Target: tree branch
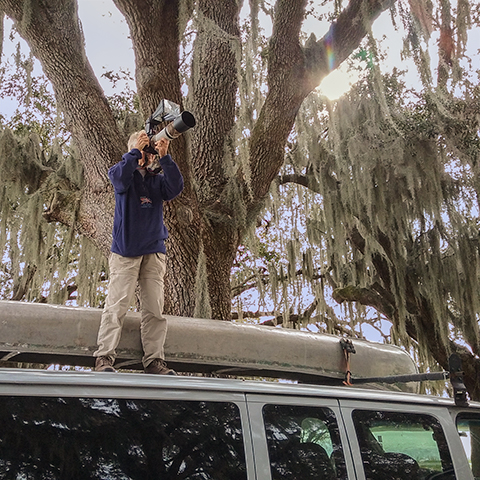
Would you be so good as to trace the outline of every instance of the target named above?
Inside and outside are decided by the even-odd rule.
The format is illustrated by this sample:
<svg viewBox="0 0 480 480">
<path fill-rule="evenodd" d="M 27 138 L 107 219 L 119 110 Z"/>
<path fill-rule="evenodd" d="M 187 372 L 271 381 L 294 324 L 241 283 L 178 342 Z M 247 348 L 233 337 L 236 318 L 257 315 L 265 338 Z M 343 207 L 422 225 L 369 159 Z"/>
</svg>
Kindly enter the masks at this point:
<svg viewBox="0 0 480 480">
<path fill-rule="evenodd" d="M 102 220 L 110 216 L 113 209 L 113 199 L 112 190 L 107 173 L 108 167 L 119 160 L 125 149 L 125 139 L 120 131 L 100 85 L 86 56 L 84 45 L 84 39 L 78 16 L 76 0 L 60 0 L 53 2 L 32 2 L 24 0 L 0 0 L 0 11 L 4 11 L 14 22 L 19 33 L 28 43 L 33 54 L 41 63 L 45 74 L 52 84 L 59 107 L 63 112 L 67 129 L 72 132 L 79 155 L 80 160 L 84 166 L 84 184 L 82 190 L 82 197 L 75 221 L 77 230 L 91 238 L 104 252 L 108 252 L 111 241 L 111 224 Z"/>
<path fill-rule="evenodd" d="M 0 7 L 14 22 L 19 32 L 29 45 L 35 57 L 41 62 L 44 72 L 53 85 L 56 97 L 64 113 L 67 127 L 74 135 L 80 146 L 87 145 L 83 160 L 86 166 L 98 170 L 99 177 L 108 182 L 104 158 L 117 159 L 122 154 L 123 144 L 117 140 L 122 137 L 99 83 L 87 58 L 84 48 L 84 39 L 80 24 L 75 0 L 61 0 L 54 2 L 29 2 L 30 7 L 26 8 L 25 1 L 11 0 L 0 0 Z M 101 163 L 94 160 L 102 156 Z M 31 15 L 26 16 L 27 10 Z"/>
<path fill-rule="evenodd" d="M 368 288 L 358 287 L 351 285 L 349 286 L 335 289 L 332 294 L 334 300 L 341 304 L 345 301 L 350 302 L 358 302 L 364 305 L 373 307 L 393 322 L 394 320 L 395 308 L 374 290 Z"/>
<path fill-rule="evenodd" d="M 298 33 L 305 13 L 306 1 L 291 2 L 284 0 L 278 0 L 276 7 L 273 33 L 270 45 L 267 81 L 269 88 L 267 97 L 251 136 L 250 142 L 252 190 L 246 190 L 244 195 L 247 203 L 250 218 L 256 216 L 271 183 L 283 165 L 285 142 L 293 126 L 298 109 L 306 96 L 317 87 L 323 78 L 336 68 L 357 48 L 376 18 L 393 3 L 393 0 L 351 0 L 348 6 L 332 25 L 328 33 L 318 43 L 313 35 L 302 50 L 300 46 Z"/>
<path fill-rule="evenodd" d="M 257 287 L 257 281 L 252 281 L 253 278 L 257 279 L 260 275 L 260 279 L 265 286 L 270 280 L 269 275 L 262 274 L 258 275 L 254 275 L 256 274 L 250 276 L 242 283 L 238 285 L 232 286 L 231 290 L 233 298 L 241 294 L 250 289 Z M 325 274 L 318 273 L 309 277 L 310 280 L 318 280 L 325 277 Z M 288 280 L 288 276 L 286 275 L 282 277 L 278 277 L 278 282 L 285 282 Z M 298 277 L 304 274 L 303 269 L 299 269 L 295 272 L 295 276 Z"/>
<path fill-rule="evenodd" d="M 370 30 L 373 23 L 381 13 L 393 5 L 396 0 L 350 0 L 347 8 L 342 11 L 325 36 L 317 42 L 313 35 L 307 43 L 305 48 L 306 62 L 309 80 L 312 89 L 317 87 L 326 75 L 340 66 L 359 45 L 362 40 Z"/>
<path fill-rule="evenodd" d="M 315 299 L 303 313 L 304 314 L 292 314 L 288 316 L 288 321 L 294 323 L 292 324 L 297 324 L 309 319 L 312 315 L 318 305 L 318 299 Z M 273 326 L 283 324 L 285 320 L 284 315 L 278 315 L 273 319 L 267 320 L 261 323 L 262 325 Z"/>
<path fill-rule="evenodd" d="M 320 186 L 316 179 L 311 175 L 289 174 L 284 175 L 280 175 L 278 180 L 280 185 L 283 185 L 287 183 L 294 183 L 305 187 L 311 190 L 316 193 L 321 193 Z"/>
</svg>

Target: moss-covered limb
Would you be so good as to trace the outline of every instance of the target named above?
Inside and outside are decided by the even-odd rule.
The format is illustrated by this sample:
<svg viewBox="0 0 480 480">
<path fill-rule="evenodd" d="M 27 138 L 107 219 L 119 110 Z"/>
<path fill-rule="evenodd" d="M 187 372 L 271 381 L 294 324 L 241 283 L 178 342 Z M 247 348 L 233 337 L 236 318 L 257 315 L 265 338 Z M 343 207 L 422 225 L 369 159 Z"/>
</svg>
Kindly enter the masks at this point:
<svg viewBox="0 0 480 480">
<path fill-rule="evenodd" d="M 26 204 L 33 195 L 40 195 L 46 208 L 43 214 L 48 221 L 58 221 L 70 228 L 75 225 L 75 212 L 78 208 L 80 196 L 80 191 L 83 181 L 81 164 L 71 157 L 60 160 L 55 158 L 55 153 L 51 152 L 47 154 L 41 147 L 39 137 L 34 133 L 25 138 L 20 138 L 12 133 L 10 129 L 5 129 L 0 135 L 0 168 L 3 173 L 1 183 L 6 189 L 6 195 L 3 201 L 12 201 Z M 6 212 L 6 216 L 12 213 Z"/>
<path fill-rule="evenodd" d="M 269 90 L 250 138 L 250 188 L 245 193 L 248 211 L 248 218 L 252 219 L 256 217 L 271 183 L 277 175 L 284 161 L 284 149 L 287 138 L 293 126 L 297 112 L 301 104 L 310 91 L 310 86 L 305 84 L 305 68 L 303 51 L 299 42 L 299 32 L 305 11 L 306 1 L 295 2 L 279 1 L 275 10 L 273 32 L 268 52 L 268 66 L 267 81 Z"/>
<path fill-rule="evenodd" d="M 88 171 L 96 171 L 107 185 L 107 166 L 116 162 L 123 152 L 123 137 L 117 126 L 110 108 L 85 54 L 83 35 L 78 17 L 76 0 L 65 0 L 46 4 L 38 2 L 5 0 L 0 0 L 0 7 L 14 22 L 19 32 L 29 45 L 35 57 L 41 62 L 44 72 L 53 85 L 57 101 L 63 113 L 67 127 L 73 134 L 81 154 L 80 156 Z"/>
<path fill-rule="evenodd" d="M 178 73 L 180 42 L 183 32 L 179 31 L 179 25 L 185 25 L 185 21 L 180 22 L 180 2 L 173 2 L 166 0 L 114 0 L 115 5 L 125 17 L 128 25 L 135 53 L 137 90 L 145 117 L 153 113 L 161 99 L 165 98 L 181 104 L 180 79 Z"/>
<path fill-rule="evenodd" d="M 471 345 L 472 351 L 453 341 L 445 340 L 445 332 L 439 331 L 432 316 L 435 310 L 426 298 L 417 301 L 417 313 L 405 319 L 405 329 L 410 338 L 414 340 L 420 349 L 429 353 L 444 369 L 448 370 L 448 358 L 451 353 L 457 353 L 462 357 L 465 384 L 472 400 L 480 400 L 480 388 L 478 384 L 478 380 L 480 373 L 480 361 L 477 356 L 478 350 L 478 344 Z M 395 324 L 396 323 L 394 307 L 380 295 L 370 289 L 353 286 L 334 289 L 333 298 L 338 302 L 359 302 L 363 305 L 370 306 L 385 314 L 387 318 Z"/>
<path fill-rule="evenodd" d="M 269 82 L 274 87 L 278 79 L 283 84 L 285 75 L 294 78 L 302 78 L 303 72 L 295 72 L 296 68 L 303 59 L 302 50 L 299 41 L 300 30 L 305 16 L 305 11 L 307 4 L 307 0 L 300 0 L 296 2 L 292 2 L 288 0 L 278 0 L 275 6 L 275 11 L 273 21 L 273 29 L 269 47 Z"/>
<path fill-rule="evenodd" d="M 258 272 L 246 278 L 240 283 L 232 286 L 231 289 L 232 298 L 234 298 L 249 290 L 258 288 L 259 282 L 263 285 L 268 285 L 271 281 L 270 274 L 265 273 L 265 269 L 259 269 Z M 298 278 L 308 278 L 309 281 L 317 281 L 326 278 L 326 274 L 319 272 L 309 272 L 303 269 L 299 269 L 294 272 L 294 276 Z M 290 275 L 276 275 L 275 282 L 286 283 L 290 280 Z"/>
<path fill-rule="evenodd" d="M 262 322 L 262 325 L 270 326 L 274 326 L 279 325 L 290 323 L 297 327 L 304 325 L 309 323 L 312 316 L 318 306 L 319 301 L 316 298 L 302 313 L 296 314 L 289 312 L 287 314 L 275 315 L 275 318 Z"/>
<path fill-rule="evenodd" d="M 314 37 L 310 38 L 305 47 L 305 53 L 308 79 L 312 89 L 319 85 L 322 79 L 331 71 L 337 68 L 359 45 L 361 41 L 367 34 L 376 18 L 395 3 L 395 0 L 350 0 L 347 7 L 342 11 L 325 36 L 316 42 Z"/>
<path fill-rule="evenodd" d="M 480 377 L 480 360 L 472 354 L 469 350 L 462 346 L 457 344 L 451 344 L 451 352 L 459 355 L 462 362 L 462 369 L 464 373 L 464 382 L 471 399 L 475 401 L 480 401 L 480 383 L 478 380 Z"/>
<path fill-rule="evenodd" d="M 82 279 L 92 264 L 98 266 L 102 256 L 96 251 L 90 254 L 90 261 L 81 266 L 81 274 L 73 280 L 67 279 L 76 268 L 79 252 L 84 251 L 79 238 L 72 232 L 79 231 L 80 216 L 79 211 L 81 188 L 83 184 L 82 165 L 71 156 L 65 157 L 53 147 L 50 151 L 43 150 L 38 136 L 14 134 L 6 129 L 0 135 L 1 158 L 9 175 L 0 176 L 0 246 L 5 264 L 5 273 L 2 277 L 2 293 L 7 298 L 40 302 L 64 302 L 71 297 L 72 284 L 79 285 L 77 299 L 88 298 L 92 305 L 96 303 L 98 281 L 92 282 Z"/>
<path fill-rule="evenodd" d="M 321 189 L 320 185 L 316 179 L 314 175 L 289 174 L 287 174 L 278 176 L 278 182 L 281 186 L 287 183 L 295 183 L 303 186 L 311 190 L 316 193 L 321 193 Z"/>
<path fill-rule="evenodd" d="M 438 338 L 434 341 L 443 343 L 444 347 L 448 344 L 446 326 L 439 326 L 437 317 L 447 317 L 457 329 L 463 333 L 465 341 L 469 344 L 473 351 L 477 352 L 479 330 L 475 320 L 471 318 L 470 309 L 470 302 L 475 305 L 476 301 L 474 297 L 464 303 L 462 319 L 457 318 L 458 314 L 454 314 L 446 304 L 442 306 L 436 305 L 435 297 L 438 284 L 429 284 L 429 279 L 424 277 L 423 268 L 419 263 L 417 258 L 412 259 L 412 264 L 406 267 L 404 280 L 400 282 L 394 278 L 395 272 L 395 266 L 388 267 L 387 263 L 378 252 L 372 256 L 372 263 L 376 269 L 376 273 L 383 283 L 374 282 L 368 290 L 357 287 L 350 287 L 335 290 L 334 298 L 338 301 L 358 301 L 363 304 L 377 308 L 378 299 L 370 297 L 370 290 L 374 290 L 383 299 L 381 303 L 390 305 L 392 310 L 389 316 L 384 308 L 383 312 L 396 325 L 398 314 L 397 310 L 399 302 L 402 302 L 406 312 L 414 317 L 423 319 L 411 332 L 415 332 L 415 340 L 419 335 L 418 328 L 423 325 L 427 329 L 434 329 L 438 331 Z M 445 269 L 451 262 L 450 255 L 445 256 L 437 252 L 440 262 L 445 262 Z M 357 231 L 356 242 L 365 248 L 365 241 Z M 399 283 L 403 285 L 404 291 L 400 292 L 393 290 L 399 287 Z M 435 278 L 430 280 L 441 284 L 442 278 Z M 465 297 L 467 292 L 465 292 L 460 296 Z M 429 320 L 432 324 L 428 328 Z M 432 292 L 427 291 L 430 287 Z M 456 308 L 454 303 L 452 308 Z"/>
<path fill-rule="evenodd" d="M 59 110 L 63 112 L 67 129 L 73 134 L 78 160 L 68 167 L 68 159 L 64 162 L 62 157 L 50 171 L 42 169 L 42 175 L 34 175 L 36 194 L 30 196 L 22 209 L 35 210 L 21 227 L 13 226 L 19 219 L 11 220 L 10 227 L 36 240 L 24 243 L 26 251 L 13 257 L 26 258 L 33 263 L 38 260 L 39 271 L 28 294 L 30 300 L 39 300 L 45 282 L 51 285 L 51 290 L 61 291 L 60 279 L 64 278 L 74 255 L 78 253 L 78 246 L 72 250 L 72 229 L 64 240 L 67 254 L 60 259 L 48 257 L 48 247 L 61 242 L 56 236 L 63 232 L 59 223 L 73 227 L 76 232 L 93 239 L 106 255 L 111 239 L 111 219 L 113 215 L 113 196 L 107 174 L 108 167 L 118 161 L 125 149 L 125 138 L 119 128 L 85 54 L 83 35 L 78 17 L 76 1 L 40 2 L 0 0 L 0 7 L 14 22 L 19 33 L 27 42 L 36 58 L 40 60 L 45 74 L 52 83 Z M 50 245 L 45 245 L 39 238 L 48 231 Z M 60 294 L 48 296 L 61 303 L 67 298 Z M 43 220 L 42 213 L 52 223 L 46 224 Z M 79 291 L 88 291 L 84 284 Z M 74 166 L 84 165 L 83 171 Z M 95 294 L 89 295 L 90 299 L 95 299 Z M 103 258 L 96 250 L 96 256 Z"/>
<path fill-rule="evenodd" d="M 32 289 L 38 269 L 36 265 L 29 265 L 26 270 L 16 281 L 12 289 L 12 293 L 11 300 L 18 301 L 24 301 L 29 298 L 29 291 Z M 70 283 L 66 283 L 64 287 L 59 289 L 47 296 L 40 295 L 34 299 L 36 303 L 56 303 L 60 298 L 63 301 L 78 301 L 78 294 L 78 285 Z"/>
<path fill-rule="evenodd" d="M 394 318 L 395 311 L 390 302 L 386 301 L 374 290 L 370 288 L 360 287 L 352 285 L 349 286 L 338 288 L 333 291 L 332 295 L 335 301 L 339 303 L 348 302 L 358 302 L 363 305 L 373 307 L 381 313 L 391 320 Z"/>
<path fill-rule="evenodd" d="M 387 260 L 380 252 L 372 252 L 372 263 L 375 268 L 376 274 L 381 280 L 383 284 L 383 287 L 377 282 L 376 282 L 371 286 L 385 298 L 386 293 L 390 298 L 389 302 L 394 303 L 391 291 L 392 286 L 392 282 L 390 266 L 392 261 L 391 259 Z M 366 241 L 364 237 L 360 232 L 358 228 L 354 226 L 350 231 L 348 237 L 353 247 L 359 251 L 363 256 L 366 251 Z M 377 229 L 377 233 L 380 238 L 378 239 L 378 243 L 383 246 L 384 253 L 389 251 L 388 238 Z M 383 293 L 379 290 L 383 289 Z"/>
<path fill-rule="evenodd" d="M 241 283 L 236 285 L 232 285 L 231 292 L 232 298 L 238 297 L 240 295 L 249 290 L 258 288 L 258 282 L 260 282 L 264 285 L 268 284 L 269 275 L 264 273 L 264 271 L 259 271 L 259 272 L 248 277 L 244 279 Z"/>
<path fill-rule="evenodd" d="M 240 34 L 239 16 L 240 4 L 233 0 L 218 2 L 214 0 L 203 0 L 198 3 L 197 15 L 194 23 L 197 33 L 194 43 L 194 52 L 192 60 L 192 97 L 190 103 L 199 120 L 192 135 L 192 166 L 198 190 L 198 198 L 201 205 L 215 208 L 217 199 L 236 209 L 237 205 L 228 202 L 238 189 L 239 179 L 235 177 L 242 160 L 236 156 L 236 143 L 239 130 L 236 124 L 237 106 L 236 102 L 240 84 L 242 53 L 242 40 Z"/>
<path fill-rule="evenodd" d="M 5 128 L 0 134 L 0 168 L 2 172 L 1 184 L 15 184 L 21 189 L 26 188 L 29 193 L 34 193 L 45 182 L 49 175 L 54 172 L 53 168 L 47 165 L 47 160 L 44 152 L 41 147 L 38 135 L 32 134 L 25 138 L 16 137 L 9 128 Z"/>
<path fill-rule="evenodd" d="M 318 315 L 312 316 L 301 314 L 278 315 L 274 312 L 242 312 L 242 318 L 246 318 L 251 317 L 256 318 L 269 316 L 274 317 L 264 321 L 260 325 L 273 326 L 283 325 L 287 328 L 299 328 L 309 329 L 308 325 L 314 325 L 320 332 L 356 338 L 365 338 L 362 333 L 354 329 L 351 323 L 347 320 L 340 320 L 330 313 L 323 315 Z M 388 343 L 391 339 L 375 325 L 375 322 L 365 319 L 364 323 L 369 325 L 376 330 Z"/>
<path fill-rule="evenodd" d="M 413 315 L 418 315 L 419 311 L 418 304 L 418 293 L 413 286 L 419 281 L 416 273 L 417 269 L 415 263 L 406 268 L 407 273 L 404 282 L 405 293 L 400 295 L 396 294 L 394 290 L 396 281 L 392 276 L 392 272 L 395 268 L 392 259 L 388 259 L 378 251 L 371 254 L 372 265 L 375 267 L 375 273 L 381 282 L 377 281 L 373 282 L 370 288 L 379 294 L 381 298 L 394 309 L 400 297 L 405 304 L 406 311 Z M 349 239 L 354 247 L 364 254 L 366 249 L 366 241 L 357 228 L 352 228 Z M 390 250 L 390 241 L 387 242 L 387 236 L 380 232 L 378 242 L 381 245 L 385 245 L 384 252 Z M 394 317 L 390 315 L 389 318 L 394 321 Z"/>
<path fill-rule="evenodd" d="M 75 169 L 80 171 L 80 173 L 70 171 L 67 175 L 65 171 L 65 165 L 69 163 L 69 159 L 66 159 L 65 164 L 52 174 L 42 186 L 40 192 L 44 200 L 43 203 L 45 206 L 42 216 L 48 222 L 58 222 L 71 229 L 80 230 L 77 224 L 78 216 L 82 193 L 81 188 L 76 182 L 82 178 L 81 173 L 81 165 L 76 161 Z M 73 174 L 73 178 L 68 176 Z"/>
<path fill-rule="evenodd" d="M 81 197 L 79 192 L 74 192 L 62 189 L 61 189 L 59 184 L 58 189 L 54 191 L 49 191 L 48 200 L 45 201 L 46 207 L 42 214 L 44 219 L 48 222 L 58 222 L 69 227 L 75 228 L 76 215 L 78 211 L 79 202 Z"/>
<path fill-rule="evenodd" d="M 28 290 L 30 289 L 33 279 L 37 271 L 37 265 L 31 264 L 26 266 L 23 275 L 19 276 L 14 283 L 12 290 L 12 300 L 20 301 L 24 299 Z"/>
<path fill-rule="evenodd" d="M 278 173 L 283 163 L 285 143 L 301 104 L 309 92 L 314 89 L 327 74 L 345 60 L 358 46 L 369 30 L 374 20 L 392 3 L 373 0 L 352 0 L 332 26 L 329 32 L 321 41 L 309 41 L 303 51 L 300 46 L 297 33 L 298 19 L 304 14 L 305 2 L 278 2 L 275 15 L 274 28 L 268 55 L 269 66 L 267 79 L 269 91 L 250 139 L 250 160 L 253 198 L 247 199 L 249 218 L 254 217 L 272 181 Z M 327 58 L 327 44 L 333 61 L 330 65 Z"/>
<path fill-rule="evenodd" d="M 407 319 L 406 324 L 406 330 L 409 336 L 417 342 L 420 350 L 427 351 L 444 370 L 448 371 L 449 366 L 448 361 L 450 354 L 455 353 L 459 355 L 462 361 L 462 367 L 464 374 L 464 381 L 470 398 L 475 401 L 480 401 L 480 384 L 478 380 L 480 377 L 480 360 L 477 354 L 475 354 L 465 346 L 450 340 L 445 342 L 437 328 L 433 327 L 434 321 L 431 315 L 431 308 L 428 308 L 427 302 L 423 302 L 422 311 L 418 317 Z"/>
</svg>

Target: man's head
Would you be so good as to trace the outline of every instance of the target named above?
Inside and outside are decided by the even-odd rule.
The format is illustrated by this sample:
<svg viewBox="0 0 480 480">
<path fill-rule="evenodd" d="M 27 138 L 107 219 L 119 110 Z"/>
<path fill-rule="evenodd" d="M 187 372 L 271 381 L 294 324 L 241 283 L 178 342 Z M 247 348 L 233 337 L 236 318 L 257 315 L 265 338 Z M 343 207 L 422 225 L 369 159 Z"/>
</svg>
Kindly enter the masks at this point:
<svg viewBox="0 0 480 480">
<path fill-rule="evenodd" d="M 139 135 L 145 131 L 141 130 L 131 134 L 128 141 L 128 151 L 130 151 L 134 148 L 137 148 L 136 145 Z"/>
<path fill-rule="evenodd" d="M 141 142 L 141 136 L 146 136 L 145 130 L 141 130 L 131 134 L 128 141 L 128 152 L 137 147 L 141 152 L 142 156 L 139 160 L 139 166 L 146 166 L 150 164 L 154 161 L 156 155 L 147 153 L 143 151 L 143 147 L 138 143 L 144 144 L 146 142 Z"/>
</svg>

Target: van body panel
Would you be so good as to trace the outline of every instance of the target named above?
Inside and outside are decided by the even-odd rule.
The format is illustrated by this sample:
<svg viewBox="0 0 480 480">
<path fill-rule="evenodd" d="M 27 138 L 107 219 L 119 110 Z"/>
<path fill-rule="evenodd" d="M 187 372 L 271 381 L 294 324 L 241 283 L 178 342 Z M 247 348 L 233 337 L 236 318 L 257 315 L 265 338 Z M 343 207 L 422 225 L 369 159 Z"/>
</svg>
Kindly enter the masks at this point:
<svg viewBox="0 0 480 480">
<path fill-rule="evenodd" d="M 243 466 L 240 471 L 230 464 L 228 477 L 247 480 L 256 478 L 249 419 L 244 395 L 238 392 L 209 391 L 203 388 L 185 390 L 181 388 L 136 388 L 133 380 L 140 375 L 130 375 L 130 386 L 108 386 L 108 378 L 104 378 L 104 385 L 77 386 L 71 383 L 54 383 L 70 375 L 32 375 L 37 382 L 21 385 L 22 370 L 17 372 L 15 383 L 1 384 L 2 373 L 0 369 L 0 412 L 2 427 L 0 434 L 0 476 L 16 474 L 13 478 L 34 478 L 35 471 L 44 478 L 153 478 L 150 466 L 147 474 L 144 470 L 148 443 L 162 445 L 164 449 L 153 454 L 162 458 L 169 455 L 171 459 L 162 468 L 182 468 L 182 464 L 202 469 L 221 465 L 225 470 L 225 455 L 234 451 L 228 440 L 237 442 L 239 460 Z M 156 416 L 172 409 L 178 410 L 173 424 L 158 423 Z M 164 440 L 172 437 L 161 432 L 176 432 L 173 441 L 183 442 L 184 447 L 175 442 L 166 455 Z M 20 451 L 15 450 L 18 464 L 12 461 L 12 455 L 7 453 L 12 444 L 23 446 Z M 236 428 L 223 414 L 224 410 L 238 412 L 235 416 Z M 131 455 L 138 464 L 133 477 L 125 476 L 132 463 Z M 52 472 L 45 471 L 45 458 L 52 457 Z M 97 442 L 92 446 L 87 433 L 92 428 Z M 66 465 L 57 458 L 64 451 L 71 466 Z M 88 466 L 88 462 L 98 454 L 102 456 L 98 462 Z M 200 478 L 216 480 L 216 476 L 210 472 Z M 196 454 L 185 448 L 190 443 L 197 448 Z M 39 378 L 49 378 L 46 385 L 39 384 Z M 209 411 L 218 411 L 217 416 L 208 416 Z M 111 470 L 111 476 L 96 476 Z M 189 418 L 182 414 L 183 409 L 189 414 Z M 224 449 L 215 457 L 220 446 Z M 224 442 L 221 438 L 222 431 L 226 438 Z M 99 437 L 106 434 L 105 440 Z M 11 430 L 20 426 L 18 431 Z"/>
</svg>

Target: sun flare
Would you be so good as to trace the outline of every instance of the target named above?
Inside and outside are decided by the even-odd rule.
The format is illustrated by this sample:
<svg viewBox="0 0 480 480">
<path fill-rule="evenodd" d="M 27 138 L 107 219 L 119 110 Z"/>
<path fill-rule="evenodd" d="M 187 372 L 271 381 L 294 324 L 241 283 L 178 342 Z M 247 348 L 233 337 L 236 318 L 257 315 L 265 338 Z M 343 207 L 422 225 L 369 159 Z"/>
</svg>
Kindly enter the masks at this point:
<svg viewBox="0 0 480 480">
<path fill-rule="evenodd" d="M 336 100 L 349 90 L 351 86 L 355 81 L 350 74 L 343 72 L 340 68 L 331 72 L 321 83 L 317 89 L 317 91 L 331 100 Z"/>
</svg>

